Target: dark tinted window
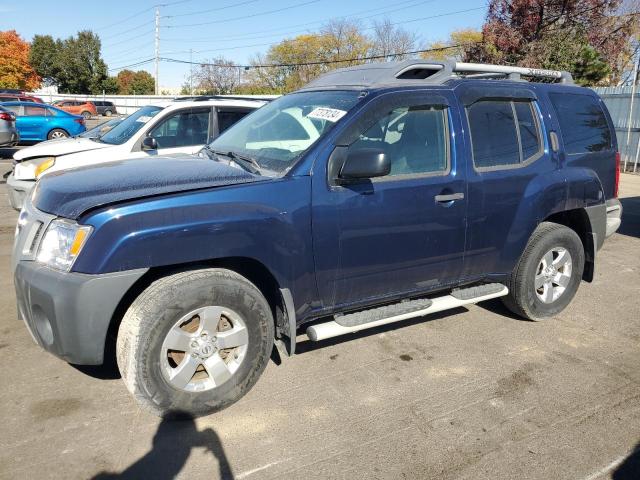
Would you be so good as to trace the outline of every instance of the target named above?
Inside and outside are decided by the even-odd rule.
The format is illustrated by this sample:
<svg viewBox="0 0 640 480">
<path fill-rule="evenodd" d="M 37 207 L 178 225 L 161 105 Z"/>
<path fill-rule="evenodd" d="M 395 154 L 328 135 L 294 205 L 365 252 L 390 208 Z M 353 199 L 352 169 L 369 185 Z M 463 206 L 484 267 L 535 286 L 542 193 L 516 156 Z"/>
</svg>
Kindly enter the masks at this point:
<svg viewBox="0 0 640 480">
<path fill-rule="evenodd" d="M 468 107 L 468 117 L 473 150 L 473 156 L 475 167 L 482 168 L 516 164 L 520 163 L 520 154 L 514 112 L 510 101 L 480 101 Z"/>
<path fill-rule="evenodd" d="M 473 104 L 467 109 L 473 152 L 474 164 L 476 168 L 487 168 L 522 164 L 542 151 L 541 133 L 539 124 L 536 118 L 536 109 L 531 101 L 502 101 L 484 100 Z"/>
<path fill-rule="evenodd" d="M 219 133 L 223 132 L 238 121 L 249 113 L 249 111 L 233 110 L 235 111 L 218 111 Z"/>
<path fill-rule="evenodd" d="M 200 145 L 206 143 L 208 138 L 209 117 L 210 109 L 198 109 L 181 111 L 161 122 L 148 135 L 156 138 L 159 148 L 169 148 Z"/>
<path fill-rule="evenodd" d="M 523 159 L 525 160 L 538 153 L 540 146 L 538 126 L 534 114 L 533 105 L 529 102 L 514 102 L 520 135 Z"/>
<path fill-rule="evenodd" d="M 440 172 L 446 171 L 448 164 L 448 140 L 446 111 L 443 107 L 423 106 L 413 106 L 396 108 L 377 122 L 361 135 L 357 141 L 350 145 L 349 149 L 375 148 L 384 151 L 391 161 L 391 170 L 390 175 L 407 175 Z"/>
<path fill-rule="evenodd" d="M 558 116 L 566 154 L 594 152 L 611 149 L 611 133 L 604 113 L 597 99 L 589 95 L 551 93 L 550 98 Z"/>
</svg>

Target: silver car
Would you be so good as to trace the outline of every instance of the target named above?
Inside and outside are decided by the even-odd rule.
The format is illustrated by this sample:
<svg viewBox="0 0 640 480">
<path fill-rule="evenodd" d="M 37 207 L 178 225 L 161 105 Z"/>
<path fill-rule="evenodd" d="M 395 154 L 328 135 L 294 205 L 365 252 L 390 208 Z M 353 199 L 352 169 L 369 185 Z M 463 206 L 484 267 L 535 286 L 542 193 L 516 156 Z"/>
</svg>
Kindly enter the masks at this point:
<svg viewBox="0 0 640 480">
<path fill-rule="evenodd" d="M 0 106 L 0 146 L 15 146 L 19 141 L 20 137 L 16 127 L 16 118 L 14 113 Z"/>
</svg>

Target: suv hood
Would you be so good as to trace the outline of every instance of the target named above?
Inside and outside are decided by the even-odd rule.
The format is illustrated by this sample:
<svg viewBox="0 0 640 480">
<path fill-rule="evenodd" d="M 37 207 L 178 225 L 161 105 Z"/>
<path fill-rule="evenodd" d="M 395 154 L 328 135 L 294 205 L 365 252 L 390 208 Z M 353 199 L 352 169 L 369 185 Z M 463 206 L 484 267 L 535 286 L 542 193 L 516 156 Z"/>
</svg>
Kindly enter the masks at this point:
<svg viewBox="0 0 640 480">
<path fill-rule="evenodd" d="M 70 219 L 77 219 L 82 213 L 94 208 L 118 202 L 171 193 L 265 180 L 269 178 L 257 176 L 238 168 L 209 159 L 191 156 L 182 157 L 156 157 L 124 160 L 50 173 L 42 177 L 37 183 L 32 200 L 35 207 L 44 212 Z"/>
<path fill-rule="evenodd" d="M 64 139 L 45 141 L 29 147 L 18 150 L 13 157 L 16 161 L 23 161 L 32 158 L 50 156 L 57 156 L 84 151 L 112 147 L 113 145 L 93 141 L 87 138 L 68 138 Z"/>
</svg>

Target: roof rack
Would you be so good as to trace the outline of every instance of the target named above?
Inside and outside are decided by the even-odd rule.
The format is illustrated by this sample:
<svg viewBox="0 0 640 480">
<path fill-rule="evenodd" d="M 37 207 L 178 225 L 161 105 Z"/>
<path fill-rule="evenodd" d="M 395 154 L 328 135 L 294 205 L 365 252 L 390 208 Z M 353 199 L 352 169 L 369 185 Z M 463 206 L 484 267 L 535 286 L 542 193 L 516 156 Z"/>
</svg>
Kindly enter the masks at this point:
<svg viewBox="0 0 640 480">
<path fill-rule="evenodd" d="M 269 95 L 261 96 L 258 95 L 254 96 L 246 95 L 248 96 L 226 95 L 195 95 L 197 96 L 176 97 L 173 101 L 197 101 L 220 100 L 248 100 L 271 101 L 278 96 L 273 95 Z"/>
<path fill-rule="evenodd" d="M 340 69 L 329 72 L 315 79 L 303 88 L 310 89 L 322 87 L 372 87 L 378 85 L 395 85 L 411 83 L 416 84 L 441 84 L 449 80 L 457 78 L 507 79 L 514 81 L 541 81 L 573 84 L 571 73 L 564 71 L 475 63 L 456 62 L 449 60 L 430 60 L 412 59 L 401 62 L 383 62 L 359 65 Z"/>
</svg>

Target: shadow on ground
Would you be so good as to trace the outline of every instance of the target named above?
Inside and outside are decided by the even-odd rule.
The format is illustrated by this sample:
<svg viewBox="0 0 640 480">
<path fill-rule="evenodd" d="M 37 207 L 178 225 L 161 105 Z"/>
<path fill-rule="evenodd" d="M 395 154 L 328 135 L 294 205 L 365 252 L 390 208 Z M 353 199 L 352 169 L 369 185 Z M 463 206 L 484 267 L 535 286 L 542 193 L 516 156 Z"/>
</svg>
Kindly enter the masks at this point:
<svg viewBox="0 0 640 480">
<path fill-rule="evenodd" d="M 617 233 L 624 235 L 640 238 L 640 197 L 636 196 L 637 197 L 629 197 L 620 199 L 623 208 L 622 221 L 621 225 Z"/>
<path fill-rule="evenodd" d="M 612 480 L 636 480 L 640 479 L 640 443 L 638 443 L 635 448 L 620 466 L 612 473 Z"/>
<path fill-rule="evenodd" d="M 216 458 L 218 465 L 218 477 L 212 474 L 210 478 L 219 478 L 225 480 L 232 480 L 234 475 L 225 453 L 221 440 L 215 431 L 209 428 L 201 431 L 197 430 L 194 420 L 186 415 L 182 415 L 179 420 L 163 419 L 153 439 L 152 449 L 142 457 L 121 472 L 101 472 L 94 476 L 93 480 L 131 480 L 144 479 L 167 480 L 176 478 L 184 466 L 193 448 L 203 447 Z"/>
</svg>

